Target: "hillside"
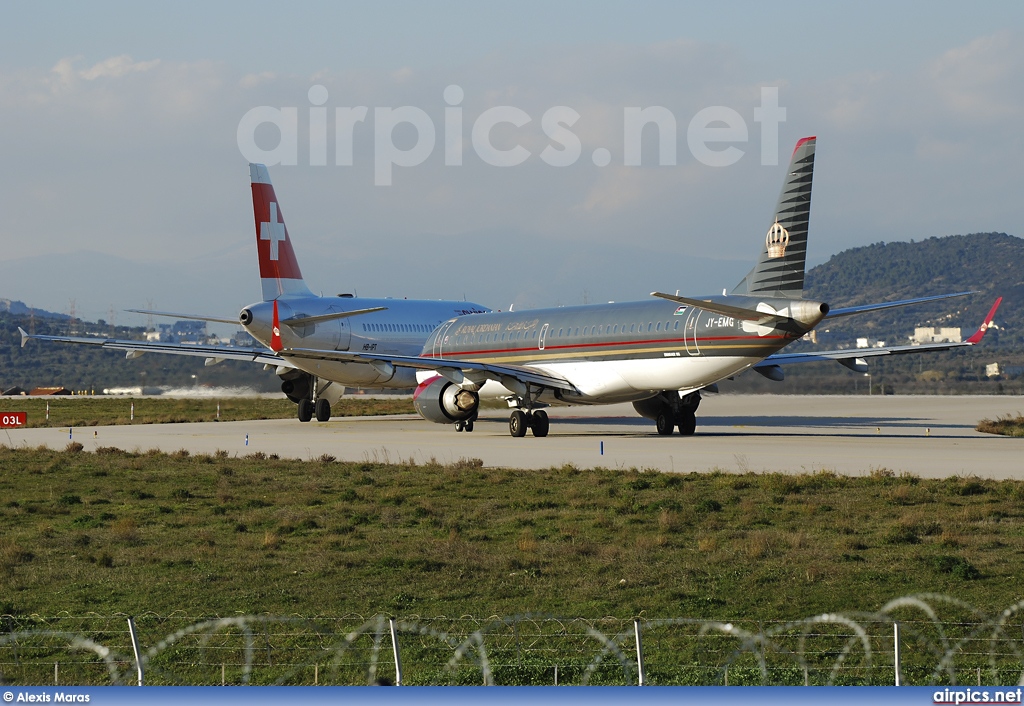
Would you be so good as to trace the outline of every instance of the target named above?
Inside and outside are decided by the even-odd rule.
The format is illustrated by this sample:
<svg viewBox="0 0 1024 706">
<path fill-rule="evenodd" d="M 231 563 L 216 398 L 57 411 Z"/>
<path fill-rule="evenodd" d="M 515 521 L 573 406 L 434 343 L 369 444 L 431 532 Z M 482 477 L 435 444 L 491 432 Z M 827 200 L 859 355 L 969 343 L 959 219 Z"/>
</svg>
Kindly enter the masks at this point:
<svg viewBox="0 0 1024 706">
<path fill-rule="evenodd" d="M 1020 345 L 1024 339 L 1024 240 L 1001 232 L 929 238 L 919 242 L 878 243 L 841 252 L 807 273 L 806 296 L 821 299 L 836 307 L 971 290 L 980 292 L 963 298 L 893 310 L 873 315 L 859 315 L 828 325 L 831 331 L 857 336 L 867 335 L 903 344 L 916 326 L 961 326 L 966 332 L 975 330 L 997 295 L 1004 298 L 996 322 L 1000 327 L 986 342 L 986 346 L 1001 347 Z"/>
<path fill-rule="evenodd" d="M 828 349 L 852 347 L 860 336 L 884 341 L 889 345 L 904 345 L 917 326 L 961 327 L 964 338 L 975 331 L 997 296 L 1004 298 L 994 323 L 1000 328 L 990 330 L 981 346 L 947 352 L 877 358 L 870 360 L 870 379 L 829 362 L 786 367 L 786 382 L 774 383 L 751 373 L 723 385 L 721 390 L 745 392 L 859 394 L 882 391 L 892 394 L 1024 394 L 1024 377 L 1019 372 L 1024 360 L 1024 240 L 1001 232 L 929 238 L 918 242 L 878 243 L 841 252 L 808 272 L 805 292 L 808 297 L 828 302 L 833 308 L 962 291 L 978 291 L 966 297 L 839 319 L 818 327 L 818 344 L 800 341 L 792 346 L 794 350 Z M 985 374 L 985 365 L 998 362 L 1008 373 L 991 380 Z"/>
</svg>

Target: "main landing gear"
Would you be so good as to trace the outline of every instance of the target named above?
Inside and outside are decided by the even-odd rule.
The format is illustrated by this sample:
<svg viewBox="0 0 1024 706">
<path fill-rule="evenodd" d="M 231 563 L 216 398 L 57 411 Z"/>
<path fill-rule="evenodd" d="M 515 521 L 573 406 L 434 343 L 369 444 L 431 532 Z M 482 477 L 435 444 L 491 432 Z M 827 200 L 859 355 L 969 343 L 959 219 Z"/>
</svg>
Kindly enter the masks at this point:
<svg viewBox="0 0 1024 706">
<path fill-rule="evenodd" d="M 701 399 L 700 392 L 696 391 L 680 397 L 679 393 L 675 391 L 665 391 L 654 397 L 633 403 L 634 408 L 642 416 L 655 421 L 657 434 L 667 436 L 672 435 L 677 427 L 681 435 L 688 436 L 695 434 L 696 424 L 695 414 Z"/>
<path fill-rule="evenodd" d="M 666 409 L 659 413 L 656 419 L 656 428 L 659 435 L 672 435 L 675 427 L 677 426 L 681 435 L 687 436 L 695 434 L 696 424 L 695 411 L 684 410 L 678 413 L 674 413 L 671 409 Z"/>
<path fill-rule="evenodd" d="M 527 412 L 517 409 L 510 414 L 509 423 L 510 436 L 519 438 L 524 437 L 529 429 L 535 437 L 544 437 L 548 435 L 549 427 L 549 419 L 547 413 L 542 410 Z"/>
<path fill-rule="evenodd" d="M 472 432 L 474 428 L 475 417 L 468 420 L 455 422 L 455 432 Z"/>
<path fill-rule="evenodd" d="M 311 381 L 303 378 L 298 381 L 288 380 L 282 385 L 282 389 L 288 397 L 297 403 L 297 417 L 300 422 L 309 422 L 315 417 L 318 422 L 327 422 L 331 417 L 331 406 L 329 401 L 319 395 L 333 383 L 329 382 L 321 387 L 318 378 L 313 377 Z M 295 393 L 304 393 L 301 397 L 297 397 Z"/>
</svg>

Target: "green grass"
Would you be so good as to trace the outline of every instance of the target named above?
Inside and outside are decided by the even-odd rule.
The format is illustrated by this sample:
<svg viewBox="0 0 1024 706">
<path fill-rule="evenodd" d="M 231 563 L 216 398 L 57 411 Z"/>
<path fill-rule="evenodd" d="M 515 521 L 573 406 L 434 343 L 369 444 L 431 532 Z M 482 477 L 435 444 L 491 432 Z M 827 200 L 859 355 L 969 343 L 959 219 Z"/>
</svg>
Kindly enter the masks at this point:
<svg viewBox="0 0 1024 706">
<path fill-rule="evenodd" d="M 995 420 L 985 419 L 978 423 L 976 430 L 981 432 L 1001 435 L 1013 437 L 1024 437 L 1024 415 L 1019 415 L 1015 418 L 1008 415 Z"/>
<path fill-rule="evenodd" d="M 296 405 L 285 398 L 246 397 L 217 399 L 193 398 L 168 398 L 150 397 L 137 399 L 117 397 L 52 397 L 48 398 L 0 397 L 0 411 L 22 411 L 27 413 L 27 427 L 81 427 L 111 425 L 216 421 L 219 403 L 221 421 L 290 418 L 296 415 Z M 333 417 L 409 414 L 415 412 L 409 398 L 382 399 L 344 398 L 331 407 Z M 134 403 L 134 420 L 130 417 Z M 49 419 L 47 419 L 47 404 L 49 404 Z"/>
<path fill-rule="evenodd" d="M 74 444 L 65 451 L 0 448 L 0 614 L 208 616 L 248 613 L 314 616 L 370 616 L 381 613 L 413 619 L 538 613 L 596 619 L 692 617 L 758 623 L 802 618 L 828 611 L 873 611 L 895 596 L 924 592 L 948 593 L 993 615 L 1021 598 L 1019 571 L 1024 544 L 1024 482 L 958 478 L 926 480 L 879 471 L 863 476 L 706 473 L 682 475 L 568 467 L 534 471 L 483 468 L 473 459 L 450 465 L 341 463 L 328 456 L 308 461 L 252 456 L 131 453 L 111 448 L 87 454 Z M 682 678 L 669 661 L 663 664 L 661 683 Z M 545 667 L 527 665 L 522 680 L 537 680 Z"/>
</svg>

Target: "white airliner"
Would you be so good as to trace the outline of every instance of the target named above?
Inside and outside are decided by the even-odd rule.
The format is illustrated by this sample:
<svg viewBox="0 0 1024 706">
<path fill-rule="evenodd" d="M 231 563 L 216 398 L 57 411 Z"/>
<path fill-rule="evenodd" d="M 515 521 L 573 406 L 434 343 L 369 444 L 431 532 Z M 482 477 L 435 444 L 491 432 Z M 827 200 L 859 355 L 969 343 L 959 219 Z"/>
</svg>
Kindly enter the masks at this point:
<svg viewBox="0 0 1024 706">
<path fill-rule="evenodd" d="M 249 334 L 269 348 L 251 348 L 28 334 L 20 329 L 22 347 L 31 339 L 91 345 L 125 351 L 129 360 L 149 352 L 205 357 L 207 366 L 226 360 L 245 360 L 273 368 L 282 380 L 282 391 L 297 405 L 299 421 L 328 421 L 331 407 L 341 397 L 345 386 L 356 386 L 407 389 L 417 386 L 415 369 L 399 367 L 377 357 L 330 360 L 308 360 L 283 357 L 277 353 L 283 348 L 299 347 L 333 352 L 356 351 L 368 354 L 417 356 L 432 332 L 442 321 L 490 311 L 486 307 L 463 301 L 355 298 L 350 293 L 328 298 L 314 295 L 303 280 L 279 203 L 265 165 L 249 164 L 263 300 L 244 308 L 236 319 L 231 318 L 139 310 L 133 312 L 242 325 Z"/>
<path fill-rule="evenodd" d="M 867 370 L 867 357 L 943 350 L 980 343 L 1002 299 L 997 300 L 978 331 L 964 342 L 832 351 L 787 353 L 782 350 L 829 318 L 970 294 L 965 292 L 832 310 L 826 303 L 802 299 L 815 146 L 816 140 L 810 137 L 798 141 L 758 263 L 729 295 L 695 298 L 659 293 L 645 301 L 481 314 L 448 319 L 431 334 L 419 356 L 387 355 L 380 352 L 347 352 L 297 345 L 285 346 L 278 355 L 308 369 L 309 363 L 338 364 L 360 362 L 420 370 L 414 401 L 417 411 L 426 419 L 471 432 L 482 399 L 503 400 L 513 411 L 508 422 L 511 436 L 523 437 L 530 429 L 536 437 L 546 436 L 550 426 L 543 408 L 552 405 L 591 405 L 632 402 L 638 413 L 655 421 L 658 434 L 693 434 L 702 390 L 714 389 L 717 382 L 751 369 L 775 381 L 783 378 L 782 365 L 831 359 L 855 371 Z"/>
</svg>

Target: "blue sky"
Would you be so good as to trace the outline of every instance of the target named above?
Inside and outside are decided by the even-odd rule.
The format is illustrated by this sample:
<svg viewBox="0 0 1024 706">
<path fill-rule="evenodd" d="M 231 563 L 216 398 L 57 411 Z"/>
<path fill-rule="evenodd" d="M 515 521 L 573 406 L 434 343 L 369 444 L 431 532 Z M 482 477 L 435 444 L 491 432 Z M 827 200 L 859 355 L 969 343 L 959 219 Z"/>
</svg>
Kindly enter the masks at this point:
<svg viewBox="0 0 1024 706">
<path fill-rule="evenodd" d="M 11 4 L 4 9 L 7 40 L 0 47 L 0 185 L 6 217 L 0 221 L 0 296 L 59 311 L 74 297 L 82 314 L 107 317 L 109 310 L 148 305 L 229 315 L 259 296 L 246 169 L 235 135 L 242 116 L 258 105 L 299 109 L 299 163 L 270 169 L 305 275 L 313 288 L 373 295 L 463 297 L 500 308 L 639 298 L 655 288 L 700 293 L 730 287 L 746 272 L 767 226 L 791 145 L 807 133 L 819 137 L 809 256 L 819 263 L 847 246 L 993 229 L 1021 235 L 1024 96 L 1024 3 L 896 3 L 459 3 L 173 3 Z M 308 90 L 316 84 L 327 88 L 327 108 L 415 106 L 430 116 L 439 131 L 438 145 L 421 165 L 396 169 L 392 186 L 374 185 L 372 128 L 355 130 L 353 166 L 326 165 L 308 163 Z M 533 157 L 519 167 L 493 168 L 466 151 L 463 167 L 444 166 L 444 88 L 452 83 L 464 88 L 465 143 L 474 120 L 490 107 L 514 105 L 532 118 L 524 128 L 497 127 L 492 134 L 496 146 L 526 145 Z M 750 129 L 742 160 L 729 167 L 707 167 L 687 151 L 687 123 L 701 110 L 716 105 L 735 111 Z M 678 119 L 678 163 L 657 167 L 657 148 L 644 133 L 644 167 L 623 166 L 623 109 L 663 105 Z M 551 167 L 537 159 L 547 140 L 540 118 L 552 106 L 569 106 L 581 116 L 572 130 L 582 141 L 582 159 L 568 167 Z M 776 87 L 788 117 L 779 130 L 781 166 L 759 164 L 760 143 L 753 112 L 765 87 Z M 589 157 L 598 146 L 611 150 L 611 166 L 595 167 Z M 42 262 L 61 275 L 46 282 L 31 274 Z M 408 146 L 416 135 L 405 126 L 394 133 L 395 145 Z"/>
</svg>

